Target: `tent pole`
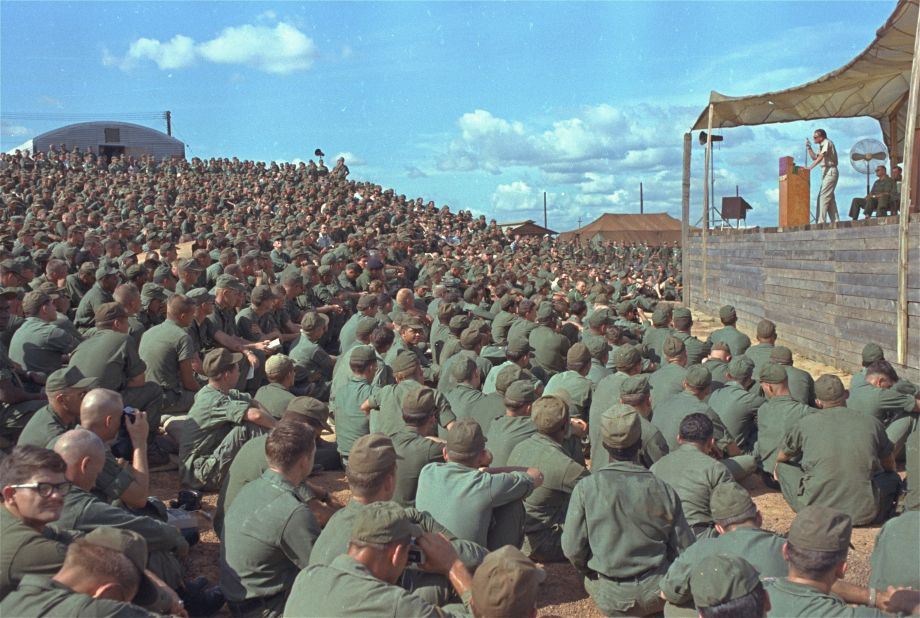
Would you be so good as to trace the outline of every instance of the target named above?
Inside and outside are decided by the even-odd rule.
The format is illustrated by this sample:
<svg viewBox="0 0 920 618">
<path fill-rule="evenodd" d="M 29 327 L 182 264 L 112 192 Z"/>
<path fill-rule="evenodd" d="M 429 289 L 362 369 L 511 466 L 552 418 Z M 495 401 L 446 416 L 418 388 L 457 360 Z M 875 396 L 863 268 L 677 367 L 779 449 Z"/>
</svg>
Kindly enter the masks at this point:
<svg viewBox="0 0 920 618">
<path fill-rule="evenodd" d="M 704 184 L 702 234 L 702 300 L 705 301 L 709 299 L 707 278 L 708 276 L 708 248 L 710 196 L 710 185 L 709 181 L 712 150 L 712 130 L 714 109 L 714 105 L 710 103 L 708 112 L 707 135 L 704 168 Z"/>
<path fill-rule="evenodd" d="M 688 255 L 689 245 L 690 211 L 690 193 L 691 179 L 690 170 L 692 146 L 692 134 L 689 132 L 684 134 L 683 141 L 683 168 L 682 191 L 682 214 L 681 237 L 681 266 L 683 287 L 682 292 L 682 302 L 684 306 L 690 307 L 690 278 L 688 273 L 689 261 Z"/>
<path fill-rule="evenodd" d="M 918 100 L 918 85 L 920 85 L 920 64 L 917 59 L 920 52 L 920 17 L 915 28 L 914 52 L 909 86 L 908 109 L 904 139 L 903 168 L 899 228 L 898 257 L 898 290 L 897 317 L 897 356 L 899 364 L 906 365 L 908 350 L 908 289 L 909 225 L 912 190 L 916 180 L 914 176 L 914 141 L 917 128 Z"/>
</svg>

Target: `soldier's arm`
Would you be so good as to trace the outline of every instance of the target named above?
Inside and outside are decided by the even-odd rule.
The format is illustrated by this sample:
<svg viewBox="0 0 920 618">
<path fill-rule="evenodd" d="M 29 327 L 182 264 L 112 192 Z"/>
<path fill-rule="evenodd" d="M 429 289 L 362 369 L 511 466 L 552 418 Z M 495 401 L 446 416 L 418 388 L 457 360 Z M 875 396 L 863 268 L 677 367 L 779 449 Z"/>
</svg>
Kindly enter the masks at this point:
<svg viewBox="0 0 920 618">
<path fill-rule="evenodd" d="M 589 542 L 584 501 L 582 493 L 577 486 L 571 497 L 565 520 L 561 542 L 562 549 L 565 556 L 579 572 L 584 573 L 588 572 L 588 561 L 591 555 L 591 550 Z"/>
<path fill-rule="evenodd" d="M 250 407 L 245 411 L 244 419 L 266 429 L 271 429 L 275 427 L 278 421 L 259 404 L 257 404 L 257 407 Z"/>
<path fill-rule="evenodd" d="M 194 392 L 196 392 L 201 388 L 195 376 L 195 372 L 193 366 L 196 360 L 200 366 L 200 360 L 197 356 L 196 357 L 185 360 L 179 362 L 179 381 L 183 389 Z"/>
</svg>

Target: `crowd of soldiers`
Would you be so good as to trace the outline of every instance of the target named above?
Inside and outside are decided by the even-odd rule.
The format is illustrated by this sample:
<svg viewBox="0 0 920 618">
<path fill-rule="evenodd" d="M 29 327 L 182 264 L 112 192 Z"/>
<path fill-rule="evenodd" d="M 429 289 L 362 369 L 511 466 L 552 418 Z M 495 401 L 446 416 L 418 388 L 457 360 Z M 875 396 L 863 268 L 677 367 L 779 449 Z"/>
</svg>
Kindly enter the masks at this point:
<svg viewBox="0 0 920 618">
<path fill-rule="evenodd" d="M 0 616 L 139 616 L 158 614 L 206 616 L 225 608 L 234 616 L 534 616 L 545 572 L 534 563 L 568 562 L 578 571 L 593 602 L 605 615 L 697 614 L 708 616 L 882 615 L 920 609 L 917 388 L 899 377 L 878 346 L 869 343 L 848 391 L 835 375 L 812 376 L 797 367 L 771 321 L 759 322 L 754 343 L 738 329 L 734 307 L 719 311 L 723 327 L 701 341 L 680 298 L 680 248 L 518 237 L 485 220 L 349 178 L 348 166 L 219 160 L 107 159 L 61 147 L 47 153 L 0 155 L 0 197 L 5 234 L 0 237 L 0 470 L 2 542 L 0 549 Z M 218 493 L 213 525 L 220 540 L 219 582 L 189 571 L 187 558 L 199 535 L 177 511 L 198 509 L 203 493 Z M 843 581 L 852 527 L 884 523 L 874 548 L 869 587 Z M 785 539 L 767 530 L 746 486 L 759 481 L 782 494 L 797 514 Z M 182 489 L 170 506 L 151 496 L 151 471 L 175 471 Z M 324 489 L 316 475 L 343 469 L 351 499 L 342 505 Z M 906 459 L 907 483 L 895 470 Z"/>
</svg>

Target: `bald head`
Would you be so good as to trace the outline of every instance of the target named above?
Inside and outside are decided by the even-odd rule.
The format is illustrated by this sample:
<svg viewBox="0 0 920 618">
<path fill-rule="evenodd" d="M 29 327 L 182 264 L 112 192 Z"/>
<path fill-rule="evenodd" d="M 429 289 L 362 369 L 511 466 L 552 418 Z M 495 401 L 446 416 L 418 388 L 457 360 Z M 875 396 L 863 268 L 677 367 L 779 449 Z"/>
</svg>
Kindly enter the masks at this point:
<svg viewBox="0 0 920 618">
<path fill-rule="evenodd" d="M 105 455 L 105 447 L 101 439 L 94 433 L 82 428 L 78 428 L 66 432 L 58 439 L 53 450 L 63 458 L 68 467 L 68 478 L 72 466 L 80 465 L 82 460 L 87 459 L 100 462 L 104 461 Z"/>
<path fill-rule="evenodd" d="M 113 294 L 113 300 L 124 307 L 128 313 L 132 315 L 138 312 L 141 306 L 141 296 L 137 286 L 132 283 L 118 285 Z"/>
<path fill-rule="evenodd" d="M 114 426 L 114 431 L 116 435 L 124 405 L 122 397 L 118 392 L 102 388 L 98 388 L 88 392 L 83 399 L 80 409 L 80 425 L 84 428 L 95 433 L 105 439 L 111 439 L 115 437 L 102 434 L 111 433 L 104 428 Z"/>
<path fill-rule="evenodd" d="M 407 308 L 411 308 L 413 303 L 414 297 L 412 290 L 406 288 L 402 288 L 397 292 L 396 297 L 396 302 L 400 307 Z"/>
</svg>

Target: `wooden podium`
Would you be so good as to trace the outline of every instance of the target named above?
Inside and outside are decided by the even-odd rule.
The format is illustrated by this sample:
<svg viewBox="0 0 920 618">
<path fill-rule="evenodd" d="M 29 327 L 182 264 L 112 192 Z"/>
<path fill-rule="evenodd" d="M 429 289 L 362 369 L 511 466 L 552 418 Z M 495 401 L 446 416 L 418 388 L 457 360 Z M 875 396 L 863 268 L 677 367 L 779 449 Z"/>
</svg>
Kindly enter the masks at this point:
<svg viewBox="0 0 920 618">
<path fill-rule="evenodd" d="M 795 165 L 793 156 L 779 158 L 779 227 L 785 227 L 803 226 L 811 223 L 810 204 L 810 170 Z"/>
</svg>

